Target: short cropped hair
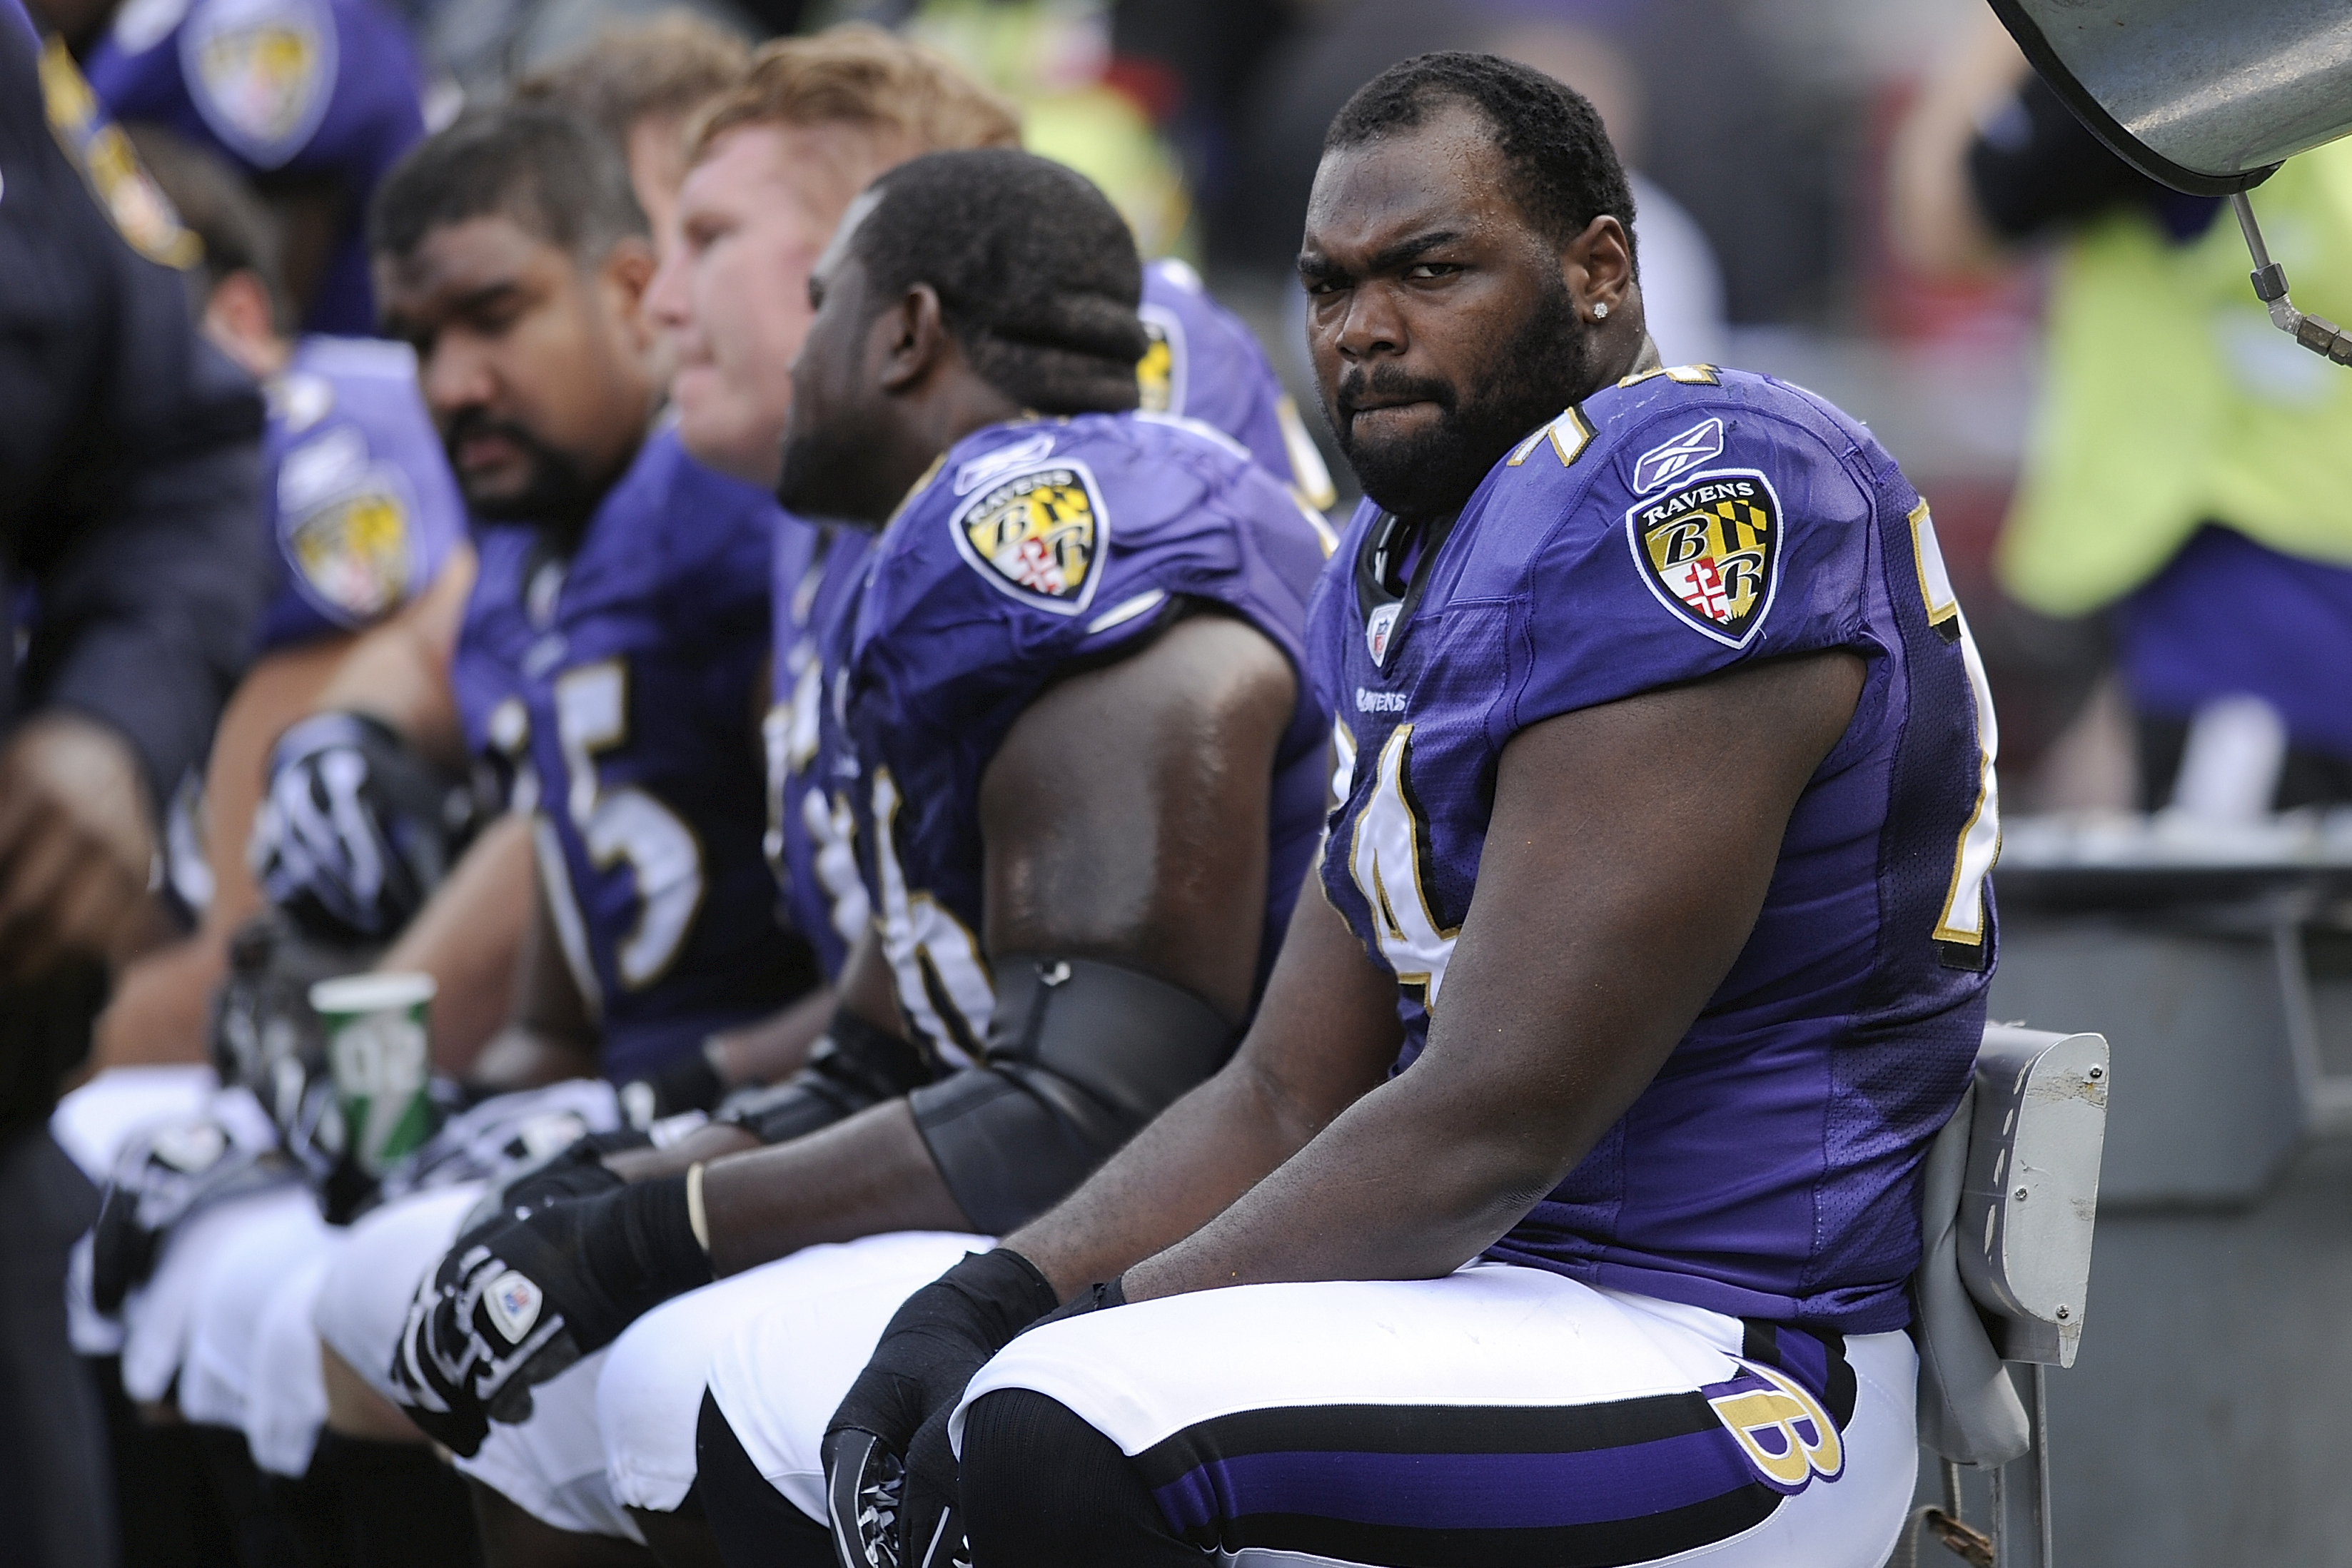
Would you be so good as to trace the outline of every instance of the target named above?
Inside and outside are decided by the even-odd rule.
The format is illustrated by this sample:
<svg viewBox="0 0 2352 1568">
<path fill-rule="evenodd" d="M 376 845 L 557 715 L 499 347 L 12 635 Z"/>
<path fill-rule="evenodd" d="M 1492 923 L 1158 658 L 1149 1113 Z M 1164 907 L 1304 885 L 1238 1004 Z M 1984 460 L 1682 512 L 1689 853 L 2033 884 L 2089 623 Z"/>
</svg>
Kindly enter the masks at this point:
<svg viewBox="0 0 2352 1568">
<path fill-rule="evenodd" d="M 283 281 L 280 231 L 263 203 L 236 169 L 215 154 L 154 123 L 128 123 L 124 128 L 144 168 L 178 214 L 182 225 L 199 238 L 203 247 L 202 280 L 207 293 L 234 273 L 247 272 L 258 281 L 268 299 L 273 328 L 282 335 L 294 330 L 294 310 Z"/>
<path fill-rule="evenodd" d="M 1466 106 L 1487 121 L 1507 172 L 1513 195 L 1529 222 L 1554 242 L 1567 244 L 1603 214 L 1621 220 L 1631 246 L 1635 204 L 1623 169 L 1596 110 L 1581 94 L 1528 66 L 1491 55 L 1449 51 L 1423 55 L 1394 65 L 1358 90 L 1332 120 L 1323 144 L 1325 152 L 1352 148 L 1417 128 L 1449 107 Z"/>
<path fill-rule="evenodd" d="M 648 235 L 646 219 L 635 201 L 622 154 L 613 142 L 575 115 L 546 103 L 511 102 L 468 113 L 412 151 L 380 184 L 371 205 L 369 236 L 372 252 L 399 257 L 411 254 L 430 230 L 490 215 L 507 216 L 531 235 L 565 250 L 581 262 L 600 259 L 620 238 Z"/>
<path fill-rule="evenodd" d="M 625 148 L 633 128 L 649 119 L 669 119 L 681 122 L 741 81 L 752 54 L 743 38 L 688 12 L 666 13 L 639 26 L 606 28 L 589 43 L 528 74 L 515 85 L 518 100 L 547 102 L 569 110 L 601 129 Z"/>
<path fill-rule="evenodd" d="M 901 138 L 912 151 L 933 152 L 1019 145 L 1019 111 L 1011 100 L 982 85 L 946 56 L 866 24 L 848 24 L 814 36 L 774 40 L 756 50 L 741 83 L 709 106 L 688 137 L 688 162 L 699 162 L 721 135 L 741 126 L 853 124 Z"/>
<path fill-rule="evenodd" d="M 1142 269 L 1129 229 L 1108 198 L 1085 177 L 1061 164 L 1011 148 L 929 153 L 900 165 L 869 187 L 880 198 L 857 228 L 851 245 L 877 303 L 895 301 L 919 282 L 930 285 L 940 299 L 944 320 L 980 375 L 1005 395 L 1039 413 L 1118 412 L 1137 406 L 1136 365 L 1149 345 L 1138 315 Z"/>
</svg>

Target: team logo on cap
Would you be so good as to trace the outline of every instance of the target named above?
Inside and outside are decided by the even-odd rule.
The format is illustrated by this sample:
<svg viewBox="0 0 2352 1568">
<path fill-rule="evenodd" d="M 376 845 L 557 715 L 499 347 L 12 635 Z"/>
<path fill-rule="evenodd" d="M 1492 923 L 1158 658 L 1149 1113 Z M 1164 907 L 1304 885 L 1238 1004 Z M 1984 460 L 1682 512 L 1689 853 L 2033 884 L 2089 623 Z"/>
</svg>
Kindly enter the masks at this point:
<svg viewBox="0 0 2352 1568">
<path fill-rule="evenodd" d="M 1060 613 L 1076 615 L 1089 603 L 1100 574 L 1094 570 L 1108 543 L 1108 519 L 1091 472 L 1081 463 L 1045 464 L 1009 476 L 964 505 L 954 516 L 952 531 L 959 551 L 992 585 L 1023 601 Z"/>
<path fill-rule="evenodd" d="M 1733 648 L 1745 646 L 1761 625 L 1775 592 L 1782 517 L 1774 490 L 1760 471 L 1717 470 L 1693 476 L 1659 499 L 1634 507 L 1626 513 L 1628 538 L 1639 572 L 1658 600 L 1705 635 Z"/>
<path fill-rule="evenodd" d="M 337 44 L 333 20 L 326 6 L 308 0 L 211 0 L 194 9 L 181 35 L 183 68 L 197 109 L 212 131 L 246 160 L 265 170 L 280 166 L 306 146 L 325 114 L 335 78 Z"/>
<path fill-rule="evenodd" d="M 1743 1375 L 1727 1386 L 1730 1391 L 1710 1396 L 1707 1404 L 1764 1483 L 1783 1493 L 1799 1492 L 1815 1478 L 1832 1482 L 1843 1473 L 1843 1444 L 1835 1424 L 1814 1396 L 1784 1375 L 1761 1364 L 1743 1363 Z"/>
<path fill-rule="evenodd" d="M 520 1344 L 537 1322 L 544 1301 L 543 1292 L 536 1283 L 516 1270 L 509 1270 L 491 1281 L 484 1298 L 495 1324 L 510 1343 Z"/>
</svg>

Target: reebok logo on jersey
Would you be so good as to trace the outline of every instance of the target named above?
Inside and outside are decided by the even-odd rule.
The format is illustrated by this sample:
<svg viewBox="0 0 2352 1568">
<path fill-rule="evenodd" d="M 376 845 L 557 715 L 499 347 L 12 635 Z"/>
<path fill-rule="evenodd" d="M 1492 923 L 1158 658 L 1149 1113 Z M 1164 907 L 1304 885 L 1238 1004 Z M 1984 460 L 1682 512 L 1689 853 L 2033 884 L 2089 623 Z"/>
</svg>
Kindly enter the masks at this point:
<svg viewBox="0 0 2352 1568">
<path fill-rule="evenodd" d="M 1108 542 L 1108 518 L 1090 471 L 1079 463 L 1045 465 L 1004 478 L 964 506 L 955 515 L 951 530 L 959 551 L 992 585 L 1023 601 L 1063 614 L 1076 614 L 1087 607 L 1099 576 L 1091 570 Z"/>
<path fill-rule="evenodd" d="M 1051 454 L 1055 442 L 1054 434 L 1047 433 L 1035 435 L 961 465 L 956 473 L 952 488 L 955 495 L 963 496 L 1002 476 L 1040 461 Z"/>
<path fill-rule="evenodd" d="M 494 1322 L 510 1343 L 520 1344 L 537 1322 L 543 1301 L 543 1293 L 534 1282 L 520 1272 L 510 1269 L 493 1281 L 484 1295 Z"/>
<path fill-rule="evenodd" d="M 1717 470 L 1697 476 L 1654 503 L 1639 504 L 1625 514 L 1628 539 L 1639 573 L 1658 601 L 1700 632 L 1732 648 L 1745 647 L 1761 625 L 1776 589 L 1782 518 L 1775 492 L 1760 471 Z"/>
<path fill-rule="evenodd" d="M 1637 495 L 1651 491 L 1720 455 L 1724 445 L 1724 425 L 1720 417 L 1709 417 L 1639 456 L 1633 467 L 1633 488 Z"/>
<path fill-rule="evenodd" d="M 1358 686 L 1355 692 L 1355 707 L 1360 713 L 1402 713 L 1406 707 L 1406 699 L 1402 693 L 1377 692 Z"/>
</svg>

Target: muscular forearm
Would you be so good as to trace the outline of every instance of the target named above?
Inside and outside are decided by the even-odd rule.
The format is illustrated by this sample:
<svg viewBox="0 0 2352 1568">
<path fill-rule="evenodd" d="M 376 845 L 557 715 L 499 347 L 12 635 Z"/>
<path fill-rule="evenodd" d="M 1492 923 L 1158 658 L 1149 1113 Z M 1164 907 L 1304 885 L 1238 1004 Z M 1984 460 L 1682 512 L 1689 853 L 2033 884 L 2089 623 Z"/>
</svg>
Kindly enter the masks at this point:
<svg viewBox="0 0 2352 1568">
<path fill-rule="evenodd" d="M 950 1196 L 904 1101 L 897 1099 L 793 1142 L 719 1159 L 705 1168 L 703 1189 L 713 1270 L 724 1276 L 817 1244 L 904 1229 L 970 1230 L 973 1225 Z"/>
<path fill-rule="evenodd" d="M 1070 1199 L 1006 1239 L 1005 1243 L 1034 1261 L 1066 1300 L 1092 1282 L 1111 1279 L 1206 1224 L 1304 1145 L 1314 1130 L 1285 1117 L 1246 1067 L 1237 1062 L 1181 1100 L 1143 1131 Z"/>
<path fill-rule="evenodd" d="M 1435 1096 L 1414 1092 L 1410 1071 L 1360 1101 L 1319 1136 L 1205 1224 L 1125 1272 L 1125 1292 L 1132 1301 L 1237 1284 L 1339 1279 L 1406 1279 L 1440 1277 L 1475 1256 L 1514 1225 L 1556 1180 L 1559 1172 L 1527 1158 L 1523 1148 L 1432 1103 Z"/>
<path fill-rule="evenodd" d="M 527 819 L 509 815 L 486 828 L 406 930 L 378 963 L 379 969 L 430 972 L 439 985 L 430 1010 L 429 1028 L 436 1070 L 462 1075 L 509 1015 L 514 998 L 515 973 L 534 897 L 531 831 Z"/>
<path fill-rule="evenodd" d="M 640 1182 L 682 1174 L 695 1165 L 756 1150 L 761 1146 L 754 1135 L 732 1124 L 712 1124 L 697 1129 L 682 1140 L 667 1147 L 646 1147 L 618 1151 L 604 1157 L 604 1166 L 627 1182 Z"/>
<path fill-rule="evenodd" d="M 1310 869 L 1252 1034 L 1225 1069 L 1171 1107 L 1068 1199 L 1007 1241 L 1037 1265 L 1066 1298 L 1094 1281 L 1108 1280 L 1205 1225 L 1323 1131 L 1340 1113 L 1382 1081 L 1399 1042 L 1391 982 L 1378 972 L 1322 895 Z"/>
<path fill-rule="evenodd" d="M 721 1077 L 728 1087 L 780 1082 L 803 1066 L 816 1040 L 823 1035 L 838 1002 L 831 988 L 822 986 L 778 1013 L 716 1037 L 725 1063 Z"/>
</svg>

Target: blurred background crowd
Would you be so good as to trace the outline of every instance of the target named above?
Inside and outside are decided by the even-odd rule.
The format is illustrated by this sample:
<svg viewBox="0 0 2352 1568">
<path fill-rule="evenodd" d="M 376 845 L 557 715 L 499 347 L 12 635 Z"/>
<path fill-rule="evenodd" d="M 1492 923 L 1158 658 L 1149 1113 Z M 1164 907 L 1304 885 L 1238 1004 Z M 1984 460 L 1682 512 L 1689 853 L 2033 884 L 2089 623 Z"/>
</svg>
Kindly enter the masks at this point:
<svg viewBox="0 0 2352 1568">
<path fill-rule="evenodd" d="M 2352 559 L 2352 517 L 2324 476 L 2326 438 L 2347 415 L 2348 381 L 2267 329 L 2244 283 L 2245 258 L 2218 204 L 2171 196 L 2127 173 L 2042 92 L 1979 0 L 131 0 L 79 48 L 95 89 L 123 121 L 161 120 L 240 162 L 284 221 L 284 270 L 309 328 L 348 333 L 370 329 L 357 224 L 366 191 L 412 141 L 620 27 L 679 12 L 748 40 L 861 19 L 923 37 L 1021 101 L 1030 146 L 1080 167 L 1112 193 L 1150 255 L 1184 257 L 1258 329 L 1301 406 L 1312 408 L 1290 266 L 1323 127 L 1352 89 L 1391 61 L 1437 48 L 1492 49 L 1538 65 L 1591 97 L 1634 170 L 1646 295 L 1668 361 L 1717 361 L 1787 376 L 1867 418 L 1927 495 L 1996 690 L 2011 811 L 2175 804 L 2218 818 L 2337 799 L 2352 727 L 2306 693 L 2267 686 L 2352 644 L 2352 580 L 2302 568 Z M 2326 311 L 2352 246 L 2326 245 L 2341 217 L 2326 151 L 2265 193 L 2298 287 Z M 2264 708 L 2233 707 L 2192 747 L 2190 721 L 2231 687 L 2252 688 Z M 2248 615 L 2278 622 L 2269 642 L 2228 635 Z"/>
</svg>

